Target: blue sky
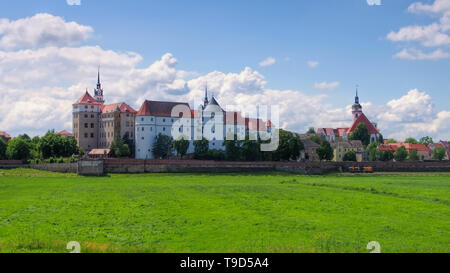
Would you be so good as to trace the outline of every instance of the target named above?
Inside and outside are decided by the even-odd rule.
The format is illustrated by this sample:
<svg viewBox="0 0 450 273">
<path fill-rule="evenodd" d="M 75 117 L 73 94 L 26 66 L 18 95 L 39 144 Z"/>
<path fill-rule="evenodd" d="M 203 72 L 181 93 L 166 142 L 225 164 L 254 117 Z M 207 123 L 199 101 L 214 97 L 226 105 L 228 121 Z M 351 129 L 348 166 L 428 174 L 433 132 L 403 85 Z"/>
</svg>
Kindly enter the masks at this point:
<svg viewBox="0 0 450 273">
<path fill-rule="evenodd" d="M 449 110 L 450 88 L 450 58 L 436 58 L 432 60 L 415 60 L 393 57 L 405 48 L 429 52 L 439 49 L 447 52 L 448 48 L 446 44 L 433 47 L 426 47 L 418 41 L 394 41 L 386 36 L 404 27 L 417 25 L 424 26 L 438 22 L 442 13 L 429 14 L 408 12 L 408 7 L 418 1 L 411 0 L 382 0 L 382 5 L 369 6 L 366 0 L 266 1 L 208 1 L 204 0 L 182 1 L 122 1 L 116 0 L 100 1 L 82 0 L 81 6 L 68 6 L 65 0 L 39 1 L 15 0 L 1 6 L 0 17 L 12 21 L 42 13 L 47 13 L 84 26 L 90 26 L 94 30 L 91 36 L 77 44 L 78 47 L 99 45 L 103 50 L 111 50 L 118 53 L 135 52 L 143 58 L 135 67 L 145 69 L 166 53 L 171 53 L 178 62 L 176 69 L 191 72 L 185 80 L 216 71 L 227 73 L 239 73 L 248 66 L 265 77 L 265 89 L 288 90 L 297 90 L 306 96 L 325 96 L 322 100 L 324 107 L 342 108 L 352 103 L 355 85 L 359 84 L 362 101 L 375 105 L 382 105 L 406 95 L 411 90 L 416 89 L 430 96 L 434 114 Z M 339 83 L 331 90 L 316 88 L 319 83 L 334 83 Z M 260 62 L 270 57 L 275 58 L 275 64 L 268 66 L 260 66 Z M 423 5 L 432 5 L 434 0 L 422 0 Z M 314 69 L 308 65 L 309 61 L 318 62 Z M 317 124 L 301 124 L 302 128 L 308 126 L 321 126 Z"/>
</svg>

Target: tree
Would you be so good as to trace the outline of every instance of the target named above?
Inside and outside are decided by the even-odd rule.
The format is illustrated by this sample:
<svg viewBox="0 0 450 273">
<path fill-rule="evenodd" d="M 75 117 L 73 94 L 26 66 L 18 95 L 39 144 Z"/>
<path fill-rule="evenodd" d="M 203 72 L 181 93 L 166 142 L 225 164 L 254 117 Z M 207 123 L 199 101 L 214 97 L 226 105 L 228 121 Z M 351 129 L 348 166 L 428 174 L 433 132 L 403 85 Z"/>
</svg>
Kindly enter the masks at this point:
<svg viewBox="0 0 450 273">
<path fill-rule="evenodd" d="M 236 136 L 232 139 L 234 140 L 225 140 L 223 144 L 224 147 L 225 145 L 225 156 L 226 160 L 233 161 L 238 161 L 241 159 L 242 153 L 242 148 L 241 150 L 242 145 L 242 141 L 240 141 L 236 140 Z"/>
<path fill-rule="evenodd" d="M 260 142 L 258 141 L 251 140 L 249 139 L 249 135 L 247 134 L 245 139 L 242 145 L 242 155 L 244 160 L 249 161 L 256 161 L 261 159 L 261 155 Z"/>
<path fill-rule="evenodd" d="M 314 127 L 310 127 L 307 132 L 307 134 L 315 134 L 316 132 Z"/>
<path fill-rule="evenodd" d="M 440 146 L 436 146 L 433 151 L 433 155 L 432 156 L 434 160 L 438 160 L 441 161 L 445 158 L 446 152 L 444 148 Z"/>
<path fill-rule="evenodd" d="M 369 161 L 376 161 L 381 160 L 382 156 L 382 152 L 379 148 L 375 147 L 377 148 L 369 149 Z"/>
<path fill-rule="evenodd" d="M 7 143 L 3 140 L 4 139 L 0 137 L 0 160 L 2 160 L 6 159 L 6 157 Z"/>
<path fill-rule="evenodd" d="M 291 160 L 289 159 L 297 160 L 300 155 L 300 151 L 304 149 L 304 145 L 299 136 L 291 132 L 280 129 L 279 132 L 279 144 L 277 150 L 273 154 L 273 160 L 277 161 L 280 160 Z"/>
<path fill-rule="evenodd" d="M 122 139 L 124 144 L 128 145 L 129 151 L 129 156 L 133 158 L 135 157 L 135 144 L 133 140 L 134 139 L 131 139 L 128 132 L 126 132 Z"/>
<path fill-rule="evenodd" d="M 195 140 L 193 144 L 194 146 L 194 155 L 195 159 L 206 159 L 206 158 L 208 154 L 209 146 L 209 141 L 205 138 L 204 137 L 200 140 Z"/>
<path fill-rule="evenodd" d="M 216 149 L 210 149 L 212 150 L 208 150 L 207 155 L 205 159 L 218 161 L 222 161 L 225 160 L 225 155 L 224 151 Z"/>
<path fill-rule="evenodd" d="M 173 140 L 172 137 L 165 135 L 159 134 L 154 145 L 152 152 L 155 158 L 165 159 L 172 155 Z"/>
<path fill-rule="evenodd" d="M 186 139 L 188 138 L 184 136 L 180 136 L 178 139 L 173 142 L 173 146 L 176 151 L 177 151 L 177 155 L 178 155 L 182 158 L 186 155 L 190 144 L 189 140 Z"/>
<path fill-rule="evenodd" d="M 357 161 L 356 154 L 354 151 L 349 151 L 346 153 L 345 154 L 343 158 L 343 161 L 351 161 L 355 162 Z"/>
<path fill-rule="evenodd" d="M 322 140 L 319 136 L 315 135 L 313 137 L 312 135 L 309 139 L 314 142 L 320 145 L 322 141 Z"/>
<path fill-rule="evenodd" d="M 415 144 L 419 144 L 419 143 L 415 138 L 409 137 L 411 138 L 407 138 L 405 141 L 405 143 Z"/>
<path fill-rule="evenodd" d="M 361 141 L 365 147 L 366 146 L 370 144 L 370 136 L 369 131 L 366 124 L 364 123 L 359 123 L 353 132 L 353 133 L 350 134 L 349 139 L 352 140 L 361 140 Z"/>
<path fill-rule="evenodd" d="M 381 152 L 381 160 L 384 161 L 392 161 L 394 158 L 394 154 L 392 153 L 393 152 L 388 150 L 386 151 Z"/>
<path fill-rule="evenodd" d="M 398 143 L 398 141 L 394 139 L 388 139 L 386 142 L 386 144 L 389 144 Z"/>
<path fill-rule="evenodd" d="M 420 144 L 425 144 L 423 145 L 427 146 L 432 143 L 434 142 L 432 138 L 429 136 L 424 136 L 426 137 L 422 137 L 419 141 Z"/>
<path fill-rule="evenodd" d="M 412 161 L 419 161 L 420 159 L 418 153 L 418 151 L 414 149 L 412 150 L 411 150 L 408 156 L 408 159 Z"/>
<path fill-rule="evenodd" d="M 394 156 L 395 160 L 401 162 L 403 161 L 408 157 L 408 153 L 405 147 L 404 146 L 400 146 L 402 147 L 399 147 L 396 151 Z"/>
<path fill-rule="evenodd" d="M 329 142 L 324 140 L 321 144 L 317 149 L 317 153 L 319 157 L 320 161 L 325 160 L 329 161 L 333 159 L 334 156 L 334 152 Z"/>
<path fill-rule="evenodd" d="M 10 140 L 7 147 L 6 154 L 9 159 L 18 160 L 28 160 L 30 157 L 31 144 L 31 140 L 26 138 L 22 137 L 19 136 Z"/>
</svg>

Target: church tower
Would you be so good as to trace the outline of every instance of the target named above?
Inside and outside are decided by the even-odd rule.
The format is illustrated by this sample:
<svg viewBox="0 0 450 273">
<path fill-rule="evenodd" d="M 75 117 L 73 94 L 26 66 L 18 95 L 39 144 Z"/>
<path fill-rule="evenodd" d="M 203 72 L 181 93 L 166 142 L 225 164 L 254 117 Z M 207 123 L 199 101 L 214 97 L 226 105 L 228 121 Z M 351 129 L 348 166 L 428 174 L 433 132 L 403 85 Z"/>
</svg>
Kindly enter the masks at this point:
<svg viewBox="0 0 450 273">
<path fill-rule="evenodd" d="M 353 119 L 354 121 L 359 118 L 362 114 L 362 106 L 360 105 L 358 93 L 358 87 L 356 90 L 355 102 L 352 107 L 352 111 Z"/>
<path fill-rule="evenodd" d="M 207 84 L 205 87 L 205 95 L 203 108 L 204 110 L 209 103 L 208 94 Z"/>
<path fill-rule="evenodd" d="M 104 101 L 103 94 L 103 90 L 101 86 L 100 77 L 100 70 L 98 70 L 98 78 L 97 87 L 94 91 L 94 98 L 95 98 L 97 102 L 99 102 L 103 103 Z"/>
</svg>

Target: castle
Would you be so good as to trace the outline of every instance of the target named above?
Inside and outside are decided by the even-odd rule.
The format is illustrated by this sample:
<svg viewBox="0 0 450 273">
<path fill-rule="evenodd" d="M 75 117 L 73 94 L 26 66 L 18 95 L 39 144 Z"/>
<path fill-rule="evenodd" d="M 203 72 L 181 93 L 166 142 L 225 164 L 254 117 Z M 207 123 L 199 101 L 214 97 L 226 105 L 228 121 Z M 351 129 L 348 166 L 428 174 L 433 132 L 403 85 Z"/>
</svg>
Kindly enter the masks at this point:
<svg viewBox="0 0 450 273">
<path fill-rule="evenodd" d="M 153 147 L 159 134 L 166 135 L 175 139 L 184 138 L 190 141 L 188 153 L 194 153 L 194 141 L 204 137 L 208 139 L 210 149 L 225 150 L 223 144 L 225 139 L 234 138 L 235 134 L 240 139 L 244 139 L 247 134 L 251 140 L 259 138 L 266 139 L 270 138 L 272 130 L 272 125 L 270 121 L 265 122 L 259 118 L 242 117 L 240 112 L 232 112 L 223 110 L 214 96 L 209 99 L 207 87 L 205 90 L 205 97 L 201 106 L 193 110 L 187 102 L 144 101 L 138 112 L 124 102 L 106 105 L 104 100 L 99 71 L 97 84 L 93 98 L 87 90 L 83 96 L 73 104 L 73 132 L 79 146 L 86 151 L 96 149 L 109 148 L 116 137 L 127 138 L 135 143 L 135 155 L 137 159 L 153 159 Z"/>
</svg>

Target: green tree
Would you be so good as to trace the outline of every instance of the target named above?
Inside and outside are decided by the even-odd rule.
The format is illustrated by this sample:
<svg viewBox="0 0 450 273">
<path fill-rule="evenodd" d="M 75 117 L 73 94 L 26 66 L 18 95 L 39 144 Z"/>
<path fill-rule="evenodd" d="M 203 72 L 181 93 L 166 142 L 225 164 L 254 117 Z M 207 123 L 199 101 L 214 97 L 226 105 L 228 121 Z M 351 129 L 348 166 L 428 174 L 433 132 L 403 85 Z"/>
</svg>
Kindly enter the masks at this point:
<svg viewBox="0 0 450 273">
<path fill-rule="evenodd" d="M 6 159 L 6 157 L 7 143 L 3 140 L 4 139 L 0 137 L 0 160 L 2 160 Z"/>
<path fill-rule="evenodd" d="M 233 161 L 237 161 L 241 160 L 242 156 L 242 141 L 236 140 L 237 139 L 236 136 L 232 139 L 234 140 L 225 140 L 223 144 L 225 147 L 225 156 L 226 160 Z"/>
<path fill-rule="evenodd" d="M 307 134 L 315 134 L 316 132 L 314 127 L 310 127 L 307 132 Z"/>
<path fill-rule="evenodd" d="M 248 133 L 242 145 L 242 155 L 245 161 L 257 161 L 261 159 L 261 155 L 260 142 L 258 141 L 251 140 L 250 141 Z"/>
<path fill-rule="evenodd" d="M 419 144 L 419 143 L 415 138 L 409 137 L 411 138 L 407 138 L 405 141 L 405 143 L 415 144 Z"/>
<path fill-rule="evenodd" d="M 348 152 L 344 154 L 343 161 L 351 161 L 355 162 L 357 161 L 356 154 L 354 151 L 348 151 Z"/>
<path fill-rule="evenodd" d="M 129 157 L 131 154 L 130 146 L 126 143 L 125 143 L 124 139 L 122 139 L 118 136 L 116 136 L 111 144 L 110 149 L 110 156 L 113 157 L 118 158 L 125 157 Z"/>
<path fill-rule="evenodd" d="M 128 145 L 129 149 L 129 156 L 134 158 L 135 156 L 135 144 L 133 139 L 129 137 L 128 131 L 123 137 L 122 139 L 124 144 Z"/>
<path fill-rule="evenodd" d="M 408 159 L 412 161 L 416 161 L 420 160 L 418 153 L 418 151 L 414 149 L 412 150 L 411 150 L 408 156 Z"/>
<path fill-rule="evenodd" d="M 26 161 L 30 158 L 31 144 L 31 139 L 19 136 L 10 140 L 7 147 L 6 154 L 9 159 L 18 160 L 22 160 Z"/>
<path fill-rule="evenodd" d="M 221 161 L 225 160 L 226 156 L 225 157 L 225 152 L 221 150 L 215 149 L 210 149 L 212 150 L 208 150 L 207 155 L 205 159 L 210 160 Z"/>
<path fill-rule="evenodd" d="M 329 161 L 332 160 L 334 156 L 334 152 L 329 142 L 324 140 L 321 144 L 317 149 L 317 153 L 321 162 L 323 160 Z"/>
<path fill-rule="evenodd" d="M 45 136 L 41 138 L 38 145 L 38 149 L 43 158 L 46 159 L 52 157 L 59 157 L 63 155 L 65 150 L 63 137 L 55 133 L 48 131 Z"/>
<path fill-rule="evenodd" d="M 434 160 L 438 160 L 441 161 L 445 158 L 446 154 L 446 152 L 444 148 L 440 146 L 436 146 L 433 151 L 433 152 L 432 156 Z"/>
<path fill-rule="evenodd" d="M 313 137 L 312 135 L 309 139 L 314 142 L 320 145 L 322 141 L 322 140 L 319 136 L 315 135 Z"/>
<path fill-rule="evenodd" d="M 399 147 L 396 151 L 394 156 L 395 160 L 401 162 L 403 161 L 408 157 L 408 153 L 405 147 L 404 146 L 400 146 L 402 147 Z"/>
<path fill-rule="evenodd" d="M 369 149 L 369 161 L 377 161 L 381 160 L 382 156 L 382 151 L 378 148 L 372 148 L 374 149 Z"/>
<path fill-rule="evenodd" d="M 184 136 L 180 136 L 178 139 L 173 142 L 173 146 L 177 153 L 181 158 L 186 155 L 190 144 L 189 140 L 186 139 L 188 138 Z"/>
<path fill-rule="evenodd" d="M 388 139 L 386 142 L 386 144 L 389 144 L 398 143 L 398 141 L 394 139 Z"/>
<path fill-rule="evenodd" d="M 289 160 L 291 159 L 296 160 L 299 158 L 301 149 L 304 149 L 304 145 L 299 136 L 291 132 L 280 129 L 279 132 L 279 144 L 277 150 L 273 154 L 273 160 L 277 161 L 280 160 Z"/>
<path fill-rule="evenodd" d="M 425 144 L 423 145 L 427 146 L 432 143 L 434 142 L 432 138 L 429 136 L 424 136 L 426 137 L 422 137 L 419 141 L 420 144 Z"/>
<path fill-rule="evenodd" d="M 386 151 L 381 152 L 381 160 L 384 161 L 392 161 L 394 158 L 394 154 L 392 153 L 393 152 L 388 150 Z"/>
<path fill-rule="evenodd" d="M 362 123 L 358 124 L 354 131 L 350 134 L 349 139 L 352 140 L 361 140 L 361 141 L 365 147 L 366 146 L 370 144 L 370 136 L 369 131 L 366 124 L 365 123 Z"/>
<path fill-rule="evenodd" d="M 200 140 L 195 140 L 193 144 L 194 146 L 194 155 L 195 159 L 206 159 L 206 158 L 208 154 L 209 146 L 209 141 L 205 138 L 204 137 Z"/>
<path fill-rule="evenodd" d="M 169 136 L 165 135 L 159 134 L 156 139 L 152 152 L 155 158 L 164 159 L 165 159 L 172 155 L 173 142 L 173 138 Z"/>
</svg>

